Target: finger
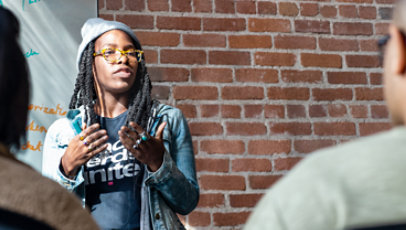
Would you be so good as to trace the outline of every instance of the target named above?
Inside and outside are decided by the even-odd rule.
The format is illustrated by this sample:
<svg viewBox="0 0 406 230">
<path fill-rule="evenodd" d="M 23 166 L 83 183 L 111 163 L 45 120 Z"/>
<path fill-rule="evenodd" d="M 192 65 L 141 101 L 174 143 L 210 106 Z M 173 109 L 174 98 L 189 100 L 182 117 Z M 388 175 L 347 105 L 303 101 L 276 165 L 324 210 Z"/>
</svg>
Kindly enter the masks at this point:
<svg viewBox="0 0 406 230">
<path fill-rule="evenodd" d="M 136 131 L 134 130 L 135 131 L 131 130 L 131 128 L 124 126 L 122 126 L 120 130 L 124 135 L 133 140 L 136 140 L 138 137 L 138 133 L 134 132 Z"/>
<path fill-rule="evenodd" d="M 157 132 L 155 136 L 157 138 L 160 140 L 162 140 L 163 136 L 163 131 L 167 123 L 165 122 L 163 122 L 163 123 L 159 125 Z"/>
<path fill-rule="evenodd" d="M 119 133 L 119 137 L 122 144 L 128 149 L 132 148 L 132 147 L 135 143 L 135 139 L 128 137 L 126 133 L 124 132 L 126 131 L 120 130 Z"/>
<path fill-rule="evenodd" d="M 87 161 L 88 160 L 91 159 L 91 158 L 105 150 L 107 147 L 108 146 L 106 142 L 105 144 L 99 146 L 93 150 L 88 152 L 86 156 Z"/>
<path fill-rule="evenodd" d="M 105 136 L 108 136 L 105 134 L 107 134 L 106 130 L 99 130 L 95 132 L 86 137 L 85 140 L 87 143 L 91 143 Z"/>
<path fill-rule="evenodd" d="M 108 136 L 106 135 L 103 136 L 95 140 L 92 144 L 92 146 L 100 146 L 104 144 L 108 139 Z"/>
<path fill-rule="evenodd" d="M 134 122 L 130 122 L 130 126 L 134 128 L 137 133 L 140 134 L 144 132 L 143 128 L 136 123 Z"/>
<path fill-rule="evenodd" d="M 100 128 L 100 126 L 97 122 L 96 124 L 94 124 L 88 127 L 82 131 L 82 134 L 86 137 L 94 132 Z"/>
</svg>

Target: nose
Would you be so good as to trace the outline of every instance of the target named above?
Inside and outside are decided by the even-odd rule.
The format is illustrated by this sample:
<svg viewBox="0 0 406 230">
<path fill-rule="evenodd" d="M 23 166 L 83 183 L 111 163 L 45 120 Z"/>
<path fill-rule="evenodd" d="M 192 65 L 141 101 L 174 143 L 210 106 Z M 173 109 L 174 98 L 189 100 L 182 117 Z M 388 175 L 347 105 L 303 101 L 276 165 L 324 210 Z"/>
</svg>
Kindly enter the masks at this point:
<svg viewBox="0 0 406 230">
<path fill-rule="evenodd" d="M 128 56 L 125 54 L 121 54 L 121 55 L 117 62 L 119 64 L 124 64 L 122 63 L 127 64 L 128 64 L 129 60 Z"/>
</svg>

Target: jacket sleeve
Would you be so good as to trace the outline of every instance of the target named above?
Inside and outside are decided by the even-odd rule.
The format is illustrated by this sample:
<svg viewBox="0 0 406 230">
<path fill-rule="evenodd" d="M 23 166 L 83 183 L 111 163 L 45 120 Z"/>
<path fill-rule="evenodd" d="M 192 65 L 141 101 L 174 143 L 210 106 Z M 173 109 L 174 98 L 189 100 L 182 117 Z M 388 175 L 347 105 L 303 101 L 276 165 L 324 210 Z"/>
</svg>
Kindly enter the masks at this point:
<svg viewBox="0 0 406 230">
<path fill-rule="evenodd" d="M 164 142 L 166 150 L 161 167 L 155 172 L 148 172 L 149 175 L 146 181 L 146 185 L 158 190 L 172 210 L 180 214 L 185 215 L 191 212 L 197 205 L 199 198 L 199 188 L 196 177 L 194 154 L 191 136 L 186 120 L 180 110 L 176 109 L 173 109 L 170 114 L 162 119 L 167 122 L 164 132 Z"/>
<path fill-rule="evenodd" d="M 42 160 L 42 174 L 47 177 L 57 182 L 70 191 L 72 191 L 77 187 L 84 181 L 83 174 L 81 169 L 75 179 L 70 179 L 68 178 L 62 173 L 60 165 L 61 159 L 70 141 L 75 135 L 73 130 L 68 119 L 63 118 L 54 122 L 49 128 L 45 138 L 44 145 L 43 155 Z"/>
</svg>

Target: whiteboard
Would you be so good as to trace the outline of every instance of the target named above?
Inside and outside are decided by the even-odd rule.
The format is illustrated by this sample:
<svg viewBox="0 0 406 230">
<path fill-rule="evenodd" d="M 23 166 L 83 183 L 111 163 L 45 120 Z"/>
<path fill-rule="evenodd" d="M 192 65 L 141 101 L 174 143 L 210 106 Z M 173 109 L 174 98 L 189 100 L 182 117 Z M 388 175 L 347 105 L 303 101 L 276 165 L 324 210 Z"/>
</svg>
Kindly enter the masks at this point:
<svg viewBox="0 0 406 230">
<path fill-rule="evenodd" d="M 37 170 L 41 172 L 42 162 L 42 155 L 44 139 L 49 126 L 57 119 L 63 117 L 67 112 L 70 99 L 72 94 L 77 73 L 76 62 L 77 49 L 81 40 L 80 30 L 83 24 L 88 18 L 97 17 L 97 0 L 0 0 L 0 5 L 11 10 L 17 17 L 20 23 L 20 43 L 27 60 L 31 76 L 31 98 L 29 108 L 29 116 L 27 126 L 27 141 L 24 142 L 17 154 L 17 158 L 30 165 Z"/>
</svg>

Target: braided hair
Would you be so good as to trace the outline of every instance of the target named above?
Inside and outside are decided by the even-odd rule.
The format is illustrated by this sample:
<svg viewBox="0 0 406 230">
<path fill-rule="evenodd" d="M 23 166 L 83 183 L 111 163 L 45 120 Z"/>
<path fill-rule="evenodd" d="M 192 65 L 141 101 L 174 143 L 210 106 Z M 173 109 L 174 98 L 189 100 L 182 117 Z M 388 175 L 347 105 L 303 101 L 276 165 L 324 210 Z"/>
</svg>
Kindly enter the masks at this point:
<svg viewBox="0 0 406 230">
<path fill-rule="evenodd" d="M 85 109 L 85 116 L 84 121 L 91 124 L 98 123 L 97 116 L 94 109 L 95 100 L 98 98 L 96 93 L 92 67 L 94 55 L 93 55 L 95 48 L 95 40 L 92 40 L 87 46 L 84 51 L 80 60 L 79 71 L 76 81 L 74 91 L 70 102 L 69 109 L 75 109 L 83 105 Z M 151 93 L 152 85 L 147 70 L 144 55 L 138 65 L 135 81 L 130 91 L 128 107 L 128 112 L 125 125 L 128 126 L 129 122 L 132 121 L 138 124 L 145 130 L 147 125 L 148 119 L 150 115 L 152 106 L 154 102 L 151 98 Z M 140 47 L 137 43 L 136 45 Z"/>
</svg>

